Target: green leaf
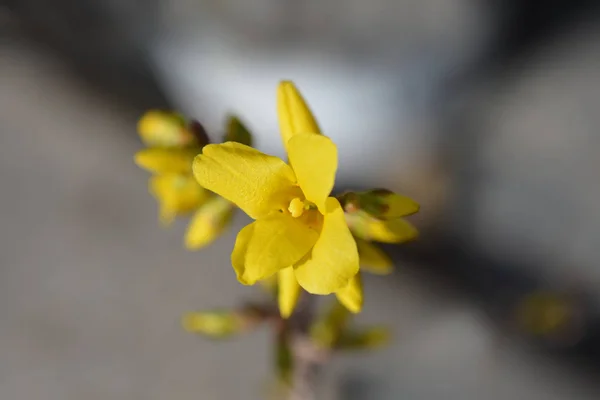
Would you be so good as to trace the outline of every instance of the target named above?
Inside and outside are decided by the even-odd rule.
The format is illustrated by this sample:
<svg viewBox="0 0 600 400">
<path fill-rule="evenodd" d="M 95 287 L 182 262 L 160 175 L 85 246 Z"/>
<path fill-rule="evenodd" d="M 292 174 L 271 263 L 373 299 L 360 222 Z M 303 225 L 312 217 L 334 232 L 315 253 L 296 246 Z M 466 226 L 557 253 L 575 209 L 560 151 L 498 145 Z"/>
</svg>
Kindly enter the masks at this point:
<svg viewBox="0 0 600 400">
<path fill-rule="evenodd" d="M 226 131 L 224 138 L 224 142 L 231 141 L 237 142 L 248 146 L 252 146 L 253 139 L 251 133 L 241 121 L 240 119 L 235 116 L 227 116 Z"/>
<path fill-rule="evenodd" d="M 380 348 L 389 343 L 391 336 L 389 329 L 385 327 L 372 327 L 361 330 L 357 330 L 353 329 L 342 332 L 336 345 L 337 348 L 343 350 L 359 350 Z"/>
</svg>

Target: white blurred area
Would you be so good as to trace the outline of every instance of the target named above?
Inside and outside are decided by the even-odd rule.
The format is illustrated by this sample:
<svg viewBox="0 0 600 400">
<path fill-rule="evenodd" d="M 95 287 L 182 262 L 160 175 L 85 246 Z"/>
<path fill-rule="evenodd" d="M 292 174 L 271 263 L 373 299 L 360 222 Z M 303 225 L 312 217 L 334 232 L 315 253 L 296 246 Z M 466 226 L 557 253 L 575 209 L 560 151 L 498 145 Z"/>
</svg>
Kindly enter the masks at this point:
<svg viewBox="0 0 600 400">
<path fill-rule="evenodd" d="M 163 32 L 151 46 L 152 60 L 171 100 L 181 109 L 200 118 L 213 131 L 220 131 L 225 112 L 239 113 L 257 135 L 257 146 L 264 151 L 281 156 L 282 148 L 278 138 L 275 108 L 275 89 L 279 79 L 291 79 L 295 81 L 316 113 L 322 129 L 340 148 L 340 170 L 338 178 L 344 185 L 387 187 L 398 190 L 414 184 L 412 171 L 425 168 L 431 160 L 436 127 L 432 120 L 432 100 L 447 78 L 465 68 L 479 55 L 489 36 L 486 12 L 466 0 L 388 1 L 316 1 L 230 0 L 221 2 L 165 2 Z"/>
</svg>

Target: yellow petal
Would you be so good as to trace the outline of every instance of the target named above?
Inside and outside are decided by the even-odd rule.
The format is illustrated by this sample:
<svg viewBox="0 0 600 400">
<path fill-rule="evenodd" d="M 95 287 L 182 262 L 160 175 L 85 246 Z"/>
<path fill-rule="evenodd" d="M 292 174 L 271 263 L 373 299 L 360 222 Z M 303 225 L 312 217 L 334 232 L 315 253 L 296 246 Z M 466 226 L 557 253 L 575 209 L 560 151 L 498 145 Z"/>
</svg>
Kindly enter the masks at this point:
<svg viewBox="0 0 600 400">
<path fill-rule="evenodd" d="M 393 271 L 393 263 L 386 253 L 378 247 L 378 246 L 361 239 L 355 238 L 358 250 L 360 260 L 361 270 L 380 275 L 387 275 Z"/>
<path fill-rule="evenodd" d="M 309 133 L 320 134 L 321 132 L 317 123 L 312 113 L 304 99 L 295 86 L 293 82 L 287 81 L 283 81 L 278 85 L 277 96 L 277 108 L 281 135 L 284 146 L 287 152 L 287 143 L 292 136 L 299 133 Z"/>
<path fill-rule="evenodd" d="M 276 157 L 267 155 L 245 145 L 234 142 L 227 142 L 222 144 L 213 144 L 205 146 L 202 153 L 194 159 L 193 167 L 194 175 L 199 183 L 206 188 L 220 195 L 238 206 L 251 217 L 255 219 L 266 216 L 274 211 L 286 209 L 293 198 L 298 196 L 300 189 L 295 185 L 296 181 L 293 170 L 283 161 Z"/>
<path fill-rule="evenodd" d="M 300 293 L 300 286 L 297 281 L 294 272 L 293 267 L 288 267 L 279 271 L 277 275 L 278 279 L 278 303 L 281 316 L 286 319 L 291 315 L 298 301 Z"/>
<path fill-rule="evenodd" d="M 312 229 L 297 219 L 285 214 L 277 214 L 273 216 L 257 220 L 254 224 L 253 232 L 247 247 L 244 262 L 244 270 L 237 278 L 244 284 L 252 285 L 259 280 L 267 278 L 280 270 L 296 263 L 309 252 L 319 237 L 318 232 Z"/>
<path fill-rule="evenodd" d="M 360 273 L 357 273 L 348 286 L 336 292 L 336 296 L 340 302 L 350 311 L 353 313 L 357 313 L 361 311 L 363 303 L 363 291 L 361 275 Z"/>
<path fill-rule="evenodd" d="M 245 272 L 245 260 L 248 247 L 251 238 L 254 232 L 256 222 L 253 222 L 240 230 L 237 236 L 231 256 L 231 262 L 239 282 L 243 282 L 241 278 Z"/>
<path fill-rule="evenodd" d="M 386 243 L 400 243 L 415 239 L 418 235 L 418 231 L 411 223 L 404 219 L 382 220 L 374 218 L 363 212 L 347 213 L 346 218 L 352 232 L 357 237 L 369 241 L 376 241 Z"/>
<path fill-rule="evenodd" d="M 234 208 L 233 204 L 226 200 L 218 196 L 213 196 L 195 213 L 188 227 L 185 237 L 185 244 L 188 249 L 193 250 L 199 249 L 209 244 L 218 238 L 230 221 L 233 214 Z"/>
<path fill-rule="evenodd" d="M 152 176 L 149 181 L 149 192 L 156 198 L 160 205 L 160 213 L 163 223 L 168 224 L 176 215 L 184 215 L 200 207 L 209 198 L 209 193 L 197 183 L 191 175 L 169 174 Z"/>
<path fill-rule="evenodd" d="M 320 236 L 307 259 L 295 266 L 296 277 L 303 288 L 310 293 L 323 295 L 332 293 L 347 286 L 359 270 L 359 258 L 356 244 L 345 221 L 344 213 L 337 199 L 331 197 L 326 200 L 326 211 Z"/>
<path fill-rule="evenodd" d="M 146 146 L 158 146 L 165 147 L 184 146 L 194 144 L 195 138 L 191 131 L 186 128 L 186 121 L 180 114 L 156 110 L 150 110 L 143 115 L 140 119 L 137 126 L 140 137 Z"/>
<path fill-rule="evenodd" d="M 325 202 L 334 186 L 336 172 L 338 163 L 337 148 L 333 142 L 325 136 L 306 133 L 294 135 L 288 142 L 288 154 L 290 163 L 296 175 L 300 187 L 305 195 L 306 199 L 316 204 L 320 211 L 324 213 Z"/>
<path fill-rule="evenodd" d="M 192 169 L 192 164 L 195 156 L 201 151 L 196 148 L 187 149 L 173 148 L 164 148 L 154 147 L 141 150 L 135 154 L 134 161 L 140 167 L 155 173 L 191 173 Z"/>
</svg>

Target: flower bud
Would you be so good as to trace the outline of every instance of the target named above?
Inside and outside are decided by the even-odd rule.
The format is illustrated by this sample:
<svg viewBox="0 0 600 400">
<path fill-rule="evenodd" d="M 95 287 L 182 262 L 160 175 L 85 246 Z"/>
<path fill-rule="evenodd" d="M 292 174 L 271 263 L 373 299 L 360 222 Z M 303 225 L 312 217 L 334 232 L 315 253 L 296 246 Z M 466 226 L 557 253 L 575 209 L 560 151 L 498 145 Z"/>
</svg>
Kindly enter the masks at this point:
<svg viewBox="0 0 600 400">
<path fill-rule="evenodd" d="M 182 324 L 185 330 L 191 333 L 197 333 L 212 338 L 221 339 L 226 338 L 243 331 L 245 327 L 244 320 L 237 312 L 229 311 L 205 311 L 186 314 L 182 320 Z"/>
<path fill-rule="evenodd" d="M 192 174 L 192 169 L 193 159 L 201 150 L 197 148 L 182 149 L 178 148 L 169 148 L 153 147 L 140 150 L 135 154 L 134 159 L 135 163 L 140 167 L 154 173 L 173 173 Z"/>
<path fill-rule="evenodd" d="M 365 212 L 359 211 L 352 213 L 346 213 L 346 221 L 353 235 L 358 238 L 368 241 L 376 241 L 386 243 L 400 243 L 415 239 L 418 235 L 417 229 L 409 222 L 403 219 L 381 220 L 373 217 Z"/>
<path fill-rule="evenodd" d="M 361 270 L 378 275 L 387 275 L 393 271 L 393 262 L 385 252 L 376 245 L 356 237 L 355 238 L 359 255 Z"/>
<path fill-rule="evenodd" d="M 336 292 L 336 296 L 338 300 L 342 304 L 351 312 L 356 314 L 360 312 L 362 308 L 363 302 L 363 289 L 361 276 L 360 272 L 355 275 L 350 282 L 348 286 Z"/>
<path fill-rule="evenodd" d="M 360 192 L 346 192 L 337 198 L 346 212 L 351 213 L 362 211 L 370 215 L 375 218 L 387 220 L 399 218 L 414 214 L 419 211 L 419 204 L 407 197 L 392 192 L 386 189 L 375 189 L 370 191 Z"/>
<path fill-rule="evenodd" d="M 152 110 L 145 113 L 140 119 L 137 126 L 140 137 L 145 144 L 150 147 L 182 147 L 196 144 L 196 139 L 192 132 L 187 128 L 185 119 L 182 115 L 171 112 L 156 110 Z"/>
<path fill-rule="evenodd" d="M 168 224 L 177 216 L 186 214 L 196 209 L 201 205 L 209 198 L 210 194 L 207 190 L 198 185 L 193 176 L 176 174 L 167 174 L 163 175 L 156 175 L 150 178 L 149 183 L 149 192 L 158 200 L 160 207 L 160 218 L 163 223 Z"/>
<path fill-rule="evenodd" d="M 194 215 L 188 227 L 185 237 L 185 244 L 188 249 L 195 250 L 202 248 L 211 243 L 219 237 L 231 220 L 235 207 L 232 203 L 221 197 L 215 195 L 206 201 Z"/>
</svg>

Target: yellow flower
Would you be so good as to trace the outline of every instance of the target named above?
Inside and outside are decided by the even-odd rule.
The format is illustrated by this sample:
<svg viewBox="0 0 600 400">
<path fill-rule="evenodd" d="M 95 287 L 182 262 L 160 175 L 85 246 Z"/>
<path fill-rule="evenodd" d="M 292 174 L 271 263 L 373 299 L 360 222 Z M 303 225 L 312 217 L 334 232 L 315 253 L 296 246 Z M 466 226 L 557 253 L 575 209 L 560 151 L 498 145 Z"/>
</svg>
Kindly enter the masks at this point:
<svg viewBox="0 0 600 400">
<path fill-rule="evenodd" d="M 171 224 L 176 217 L 189 215 L 195 213 L 187 230 L 184 243 L 188 249 L 199 249 L 209 244 L 219 236 L 231 219 L 234 209 L 233 204 L 211 193 L 198 184 L 192 174 L 192 165 L 194 157 L 201 152 L 202 146 L 206 144 L 207 138 L 201 126 L 193 121 L 189 125 L 181 115 L 162 111 L 151 110 L 142 116 L 138 124 L 138 132 L 142 140 L 148 147 L 137 152 L 134 158 L 137 165 L 154 174 L 149 180 L 149 191 L 159 202 L 159 220 L 165 225 Z M 228 130 L 228 134 L 235 127 L 234 135 L 246 128 L 234 117 L 229 117 L 228 126 L 233 127 Z M 250 132 L 244 131 L 244 140 L 250 140 Z"/>
<path fill-rule="evenodd" d="M 232 142 L 206 146 L 201 154 L 195 158 L 193 168 L 195 177 L 201 185 L 234 203 L 256 221 L 239 231 L 232 254 L 232 263 L 240 283 L 251 285 L 278 272 L 281 314 L 287 317 L 295 304 L 301 286 L 311 294 L 330 294 L 348 286 L 359 270 L 358 250 L 345 219 L 344 212 L 338 200 L 329 196 L 334 184 L 337 167 L 337 148 L 329 138 L 322 136 L 310 112 L 291 83 L 283 82 L 279 86 L 278 110 L 290 166 L 279 158 L 267 155 L 247 146 Z"/>
</svg>

